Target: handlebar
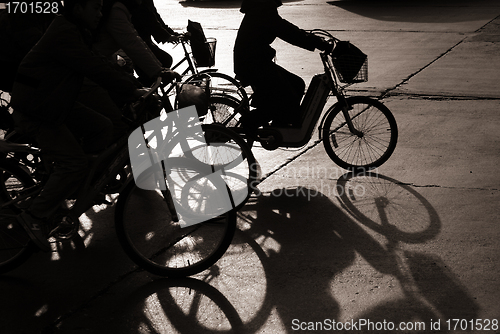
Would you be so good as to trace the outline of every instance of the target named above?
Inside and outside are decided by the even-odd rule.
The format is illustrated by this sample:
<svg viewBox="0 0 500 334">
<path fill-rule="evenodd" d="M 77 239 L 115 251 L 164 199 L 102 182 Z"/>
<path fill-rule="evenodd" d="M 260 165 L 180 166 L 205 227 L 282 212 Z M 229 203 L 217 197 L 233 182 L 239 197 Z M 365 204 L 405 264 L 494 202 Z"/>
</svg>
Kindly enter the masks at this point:
<svg viewBox="0 0 500 334">
<path fill-rule="evenodd" d="M 340 40 L 332 35 L 328 31 L 321 29 L 313 29 L 315 30 L 311 30 L 307 31 L 307 32 L 315 35 L 322 38 L 323 39 L 327 42 L 332 45 L 331 49 L 329 50 L 330 52 L 334 49 L 336 45 Z"/>
</svg>

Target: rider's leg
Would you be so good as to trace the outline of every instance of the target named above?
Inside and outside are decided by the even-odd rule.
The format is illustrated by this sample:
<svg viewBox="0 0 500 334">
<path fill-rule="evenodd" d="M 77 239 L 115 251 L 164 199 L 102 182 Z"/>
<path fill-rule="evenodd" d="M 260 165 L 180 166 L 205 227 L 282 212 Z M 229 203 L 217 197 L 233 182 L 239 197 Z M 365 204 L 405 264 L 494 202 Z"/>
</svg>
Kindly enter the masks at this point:
<svg viewBox="0 0 500 334">
<path fill-rule="evenodd" d="M 122 113 L 115 102 L 112 99 L 106 90 L 88 79 L 85 79 L 84 84 L 79 94 L 78 101 L 93 110 L 94 110 L 110 119 L 114 126 L 112 141 L 114 142 L 124 135 L 128 133 L 128 125 L 122 120 Z"/>
<path fill-rule="evenodd" d="M 19 220 L 30 236 L 43 250 L 50 250 L 46 239 L 49 231 L 49 227 L 46 220 L 56 212 L 64 200 L 74 193 L 80 186 L 88 171 L 88 161 L 85 153 L 95 153 L 105 148 L 110 141 L 112 130 L 112 123 L 105 117 L 76 102 L 75 108 L 69 114 L 68 118 L 64 124 L 37 124 L 26 119 L 19 115 L 16 120 L 21 128 L 31 132 L 37 140 L 37 144 L 44 154 L 44 159 L 53 162 L 53 170 L 40 194 L 35 198 L 27 211 L 19 216 Z"/>
<path fill-rule="evenodd" d="M 257 118 L 265 121 L 274 120 L 278 123 L 286 124 L 295 123 L 300 119 L 300 104 L 305 88 L 305 83 L 303 79 L 296 75 L 273 63 L 256 70 L 249 80 L 251 86 L 254 92 L 255 101 L 254 105 L 257 109 L 252 118 Z"/>
<path fill-rule="evenodd" d="M 173 63 L 173 59 L 171 55 L 157 46 L 151 39 L 147 40 L 146 38 L 145 42 L 150 49 L 150 50 L 161 63 L 162 67 L 167 68 L 171 67 Z M 137 74 L 142 85 L 147 86 L 151 86 L 154 82 L 155 78 L 151 78 L 139 67 L 135 65 L 134 68 Z"/>
<path fill-rule="evenodd" d="M 266 102 L 272 109 L 273 121 L 273 125 L 278 125 L 297 124 L 300 119 L 300 104 L 305 88 L 305 83 L 303 79 L 296 75 L 277 65 L 275 65 L 272 72 L 275 89 L 273 91 L 267 90 Z"/>
</svg>

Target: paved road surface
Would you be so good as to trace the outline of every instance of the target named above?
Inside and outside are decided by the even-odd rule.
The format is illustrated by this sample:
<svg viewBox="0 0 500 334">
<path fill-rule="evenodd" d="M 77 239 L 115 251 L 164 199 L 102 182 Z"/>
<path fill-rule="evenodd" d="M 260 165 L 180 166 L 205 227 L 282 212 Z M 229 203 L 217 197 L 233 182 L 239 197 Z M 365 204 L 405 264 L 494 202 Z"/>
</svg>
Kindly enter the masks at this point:
<svg viewBox="0 0 500 334">
<path fill-rule="evenodd" d="M 325 331 L 334 321 L 357 326 L 359 334 L 373 332 L 369 327 L 406 325 L 408 332 L 431 332 L 431 326 L 447 333 L 457 322 L 471 333 L 497 333 L 500 319 L 499 246 L 498 210 L 500 182 L 497 172 L 499 163 L 500 34 L 499 25 L 500 4 L 492 0 L 380 1 L 356 0 L 332 1 L 306 0 L 286 2 L 279 12 L 304 29 L 327 28 L 340 38 L 350 40 L 369 55 L 370 81 L 352 88 L 351 93 L 379 97 L 395 114 L 401 134 L 393 157 L 373 175 L 341 179 L 345 172 L 329 161 L 321 145 L 313 139 L 305 150 L 291 152 L 255 150 L 265 174 L 272 174 L 260 185 L 260 192 L 240 213 L 238 234 L 226 255 L 209 271 L 185 280 L 165 280 L 136 269 L 119 247 L 113 229 L 113 208 L 97 207 L 84 217 L 84 245 L 60 248 L 51 254 L 37 254 L 19 269 L 1 277 L 0 327 L 3 333 L 225 333 L 311 333 L 322 324 Z M 230 74 L 232 45 L 241 17 L 238 1 L 186 2 L 155 1 L 166 21 L 175 29 L 184 29 L 188 18 L 202 23 L 208 35 L 217 37 L 217 68 Z M 322 68 L 317 55 L 276 42 L 279 63 L 304 77 L 307 81 Z"/>
</svg>

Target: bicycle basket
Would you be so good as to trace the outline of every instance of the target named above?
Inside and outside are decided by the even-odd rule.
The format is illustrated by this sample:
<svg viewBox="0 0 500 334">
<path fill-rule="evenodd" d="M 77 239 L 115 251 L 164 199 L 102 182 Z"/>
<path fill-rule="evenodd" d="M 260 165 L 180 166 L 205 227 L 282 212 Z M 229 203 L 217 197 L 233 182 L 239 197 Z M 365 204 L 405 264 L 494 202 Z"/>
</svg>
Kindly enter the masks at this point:
<svg viewBox="0 0 500 334">
<path fill-rule="evenodd" d="M 189 83 L 179 83 L 177 87 L 178 91 L 176 99 L 177 99 L 177 108 L 182 108 L 194 105 L 196 108 L 199 117 L 205 116 L 208 112 L 210 94 L 209 79 L 207 78 L 202 78 L 199 80 L 192 81 Z"/>
<path fill-rule="evenodd" d="M 366 55 L 354 45 L 347 41 L 338 41 L 335 47 L 331 54 L 332 63 L 336 70 L 340 82 L 345 83 L 356 83 L 368 81 L 368 60 Z"/>
<path fill-rule="evenodd" d="M 216 38 L 206 38 L 203 31 L 202 27 L 199 23 L 188 20 L 187 31 L 191 33 L 190 43 L 193 56 L 195 63 L 196 67 L 211 67 L 215 65 L 215 60 Z"/>
</svg>

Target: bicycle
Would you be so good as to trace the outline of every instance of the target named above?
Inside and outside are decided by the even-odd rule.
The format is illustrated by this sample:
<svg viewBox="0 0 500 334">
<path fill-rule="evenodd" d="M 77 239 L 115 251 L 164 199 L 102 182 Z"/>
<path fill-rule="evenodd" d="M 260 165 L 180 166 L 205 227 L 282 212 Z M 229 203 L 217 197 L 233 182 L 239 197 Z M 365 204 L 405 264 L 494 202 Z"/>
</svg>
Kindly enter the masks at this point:
<svg viewBox="0 0 500 334">
<path fill-rule="evenodd" d="M 183 65 L 188 65 L 179 73 L 185 78 L 184 83 L 198 85 L 202 84 L 207 86 L 210 94 L 209 107 L 209 112 L 204 118 L 204 123 L 207 124 L 218 122 L 218 117 L 225 114 L 232 113 L 233 110 L 223 103 L 221 97 L 226 98 L 230 96 L 233 100 L 239 102 L 248 98 L 246 91 L 236 79 L 213 68 L 215 62 L 216 38 L 208 38 L 204 44 L 207 49 L 210 56 L 207 63 L 197 59 L 190 48 L 190 33 L 179 34 L 178 44 L 182 46 L 184 57 L 170 68 L 174 71 L 181 69 Z M 0 139 L 5 138 L 12 141 L 16 141 L 19 139 L 13 129 L 13 122 L 10 116 L 10 105 L 9 92 L 0 90 Z M 163 86 L 158 87 L 159 93 L 165 97 L 175 95 L 176 85 L 171 85 L 167 88 Z M 25 164 L 32 164 L 32 161 L 26 160 Z M 28 143 L 23 137 L 22 143 Z M 198 67 L 209 67 L 202 70 Z M 173 106 L 177 107 L 176 101 Z"/>
<path fill-rule="evenodd" d="M 182 228 L 182 215 L 195 209 L 190 206 L 197 194 L 193 194 L 193 187 L 206 181 L 196 168 L 229 171 L 235 167 L 234 156 L 243 157 L 246 164 L 256 163 L 252 153 L 241 138 L 225 127 L 214 125 L 202 125 L 202 132 L 190 140 L 197 142 L 191 146 L 179 136 L 172 138 L 180 145 L 189 145 L 184 151 L 190 153 L 184 157 L 173 157 L 168 163 L 170 170 L 163 169 L 165 189 L 148 191 L 137 187 L 130 173 L 122 180 L 115 212 L 115 224 L 119 241 L 126 253 L 138 265 L 154 274 L 171 277 L 189 276 L 204 270 L 214 264 L 224 253 L 231 242 L 236 223 L 235 209 L 198 224 Z M 34 179 L 24 166 L 13 158 L 5 157 L 0 160 L 0 233 L 0 274 L 20 266 L 37 249 L 15 220 L 16 215 L 28 207 L 30 202 L 43 188 L 43 180 Z M 89 173 L 75 201 L 65 210 L 61 210 L 52 218 L 53 224 L 52 241 L 63 242 L 72 238 L 78 233 L 80 215 L 92 207 L 94 199 L 103 193 L 116 193 L 116 186 L 108 186 L 116 181 L 116 177 L 130 166 L 129 150 L 127 146 L 128 136 L 124 136 L 92 161 Z M 151 89 L 136 103 L 131 105 L 131 115 L 139 115 L 134 119 L 129 119 L 132 128 L 141 125 L 152 116 L 144 111 L 146 99 L 161 85 L 159 78 Z M 34 155 L 44 155 L 40 150 L 24 144 L 14 144 L 1 141 L 0 149 L 16 152 L 24 151 Z M 255 182 L 256 172 L 249 166 L 243 178 L 249 182 Z M 177 191 L 184 184 L 191 186 L 175 199 L 170 191 Z M 147 213 L 151 220 L 136 215 L 139 210 Z M 222 156 L 217 154 L 220 147 L 225 148 Z M 227 152 L 234 149 L 237 153 L 232 157 Z M 224 182 L 225 187 L 230 188 L 229 182 Z M 137 209 L 134 214 L 127 210 Z M 203 204 L 204 199 L 197 196 Z"/>
<path fill-rule="evenodd" d="M 198 85 L 202 82 L 207 82 L 210 93 L 210 101 L 209 114 L 204 118 L 204 123 L 207 124 L 219 121 L 218 116 L 232 112 L 232 109 L 228 111 L 228 106 L 221 103 L 221 97 L 231 97 L 234 101 L 241 102 L 248 98 L 247 92 L 238 80 L 226 74 L 218 72 L 216 68 L 212 68 L 215 64 L 216 38 L 207 38 L 204 44 L 208 58 L 203 60 L 196 58 L 194 53 L 189 49 L 191 38 L 189 33 L 179 34 L 178 44 L 182 46 L 184 57 L 171 67 L 171 70 L 178 71 L 184 65 L 188 65 L 179 73 L 183 76 L 188 76 L 183 82 L 185 83 Z M 168 95 L 172 93 L 173 87 L 163 93 Z M 203 70 L 199 70 L 199 67 L 209 67 Z"/>
<path fill-rule="evenodd" d="M 313 77 L 301 104 L 301 121 L 299 126 L 279 126 L 267 125 L 251 133 L 243 129 L 241 117 L 251 112 L 250 107 L 251 95 L 248 99 L 238 102 L 230 96 L 224 97 L 218 97 L 218 103 L 226 105 L 235 112 L 219 116 L 219 123 L 234 130 L 244 137 L 251 147 L 256 140 L 267 150 L 274 150 L 278 148 L 296 148 L 301 147 L 308 143 L 312 136 L 315 126 L 318 125 L 319 133 L 319 138 L 323 143 L 328 156 L 340 167 L 350 170 L 368 170 L 378 167 L 388 160 L 396 147 L 398 132 L 396 121 L 390 110 L 379 101 L 369 97 L 359 96 L 346 97 L 345 88 L 356 83 L 368 81 L 368 66 L 367 57 L 362 58 L 346 55 L 336 55 L 336 48 L 342 42 L 326 31 L 318 29 L 310 31 L 326 40 L 334 46 L 331 52 L 321 52 L 320 57 L 324 67 L 324 73 L 318 74 Z M 329 108 L 321 119 L 320 118 L 329 96 L 336 96 L 337 102 Z"/>
</svg>

